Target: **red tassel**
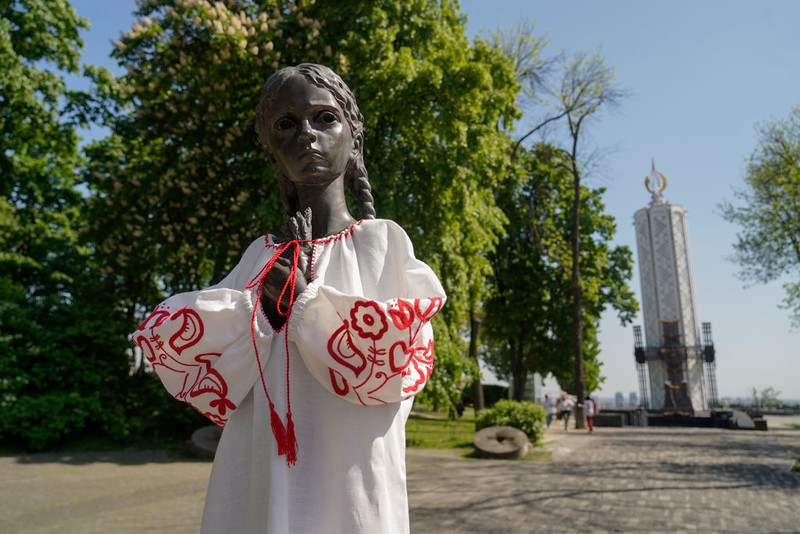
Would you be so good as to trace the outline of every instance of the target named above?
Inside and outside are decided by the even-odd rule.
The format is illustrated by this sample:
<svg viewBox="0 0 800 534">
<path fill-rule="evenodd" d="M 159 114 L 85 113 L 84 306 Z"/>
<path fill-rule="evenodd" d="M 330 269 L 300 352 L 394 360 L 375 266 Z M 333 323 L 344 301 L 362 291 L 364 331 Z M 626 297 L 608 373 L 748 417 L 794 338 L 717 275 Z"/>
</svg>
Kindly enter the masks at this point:
<svg viewBox="0 0 800 534">
<path fill-rule="evenodd" d="M 298 445 L 295 433 L 291 411 L 287 415 L 287 432 L 286 436 L 287 458 L 287 463 L 290 467 L 296 464 L 297 459 Z"/>
<path fill-rule="evenodd" d="M 278 446 L 278 455 L 282 455 L 287 454 L 287 437 L 286 430 L 280 417 L 274 409 L 274 405 L 270 403 L 271 421 L 271 426 L 272 432 Z"/>
</svg>

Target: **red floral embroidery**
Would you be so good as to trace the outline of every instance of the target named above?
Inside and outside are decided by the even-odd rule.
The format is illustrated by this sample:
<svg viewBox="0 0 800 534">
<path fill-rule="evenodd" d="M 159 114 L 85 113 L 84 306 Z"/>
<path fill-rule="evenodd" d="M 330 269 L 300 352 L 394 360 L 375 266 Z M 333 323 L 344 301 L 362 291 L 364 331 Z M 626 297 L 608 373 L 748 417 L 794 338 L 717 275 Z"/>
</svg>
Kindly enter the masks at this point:
<svg viewBox="0 0 800 534">
<path fill-rule="evenodd" d="M 396 327 L 401 330 L 409 328 L 412 324 L 415 317 L 415 311 L 413 306 L 402 300 L 398 300 L 396 309 L 390 309 L 389 313 Z"/>
<path fill-rule="evenodd" d="M 418 347 L 414 349 L 414 353 L 409 360 L 415 371 L 416 380 L 412 384 L 403 387 L 403 394 L 409 394 L 414 393 L 423 387 L 431 375 L 433 368 L 433 340 L 430 340 L 426 347 Z M 403 376 L 410 376 L 413 374 L 406 369 Z"/>
<path fill-rule="evenodd" d="M 137 332 L 157 327 L 164 323 L 169 317 L 169 312 L 160 308 L 156 308 L 143 322 L 137 329 Z"/>
<path fill-rule="evenodd" d="M 348 329 L 348 324 L 345 320 L 343 324 L 330 338 L 328 342 L 328 351 L 335 360 L 346 367 L 352 370 L 357 378 L 363 372 L 367 365 L 367 361 L 363 354 L 353 346 Z"/>
<path fill-rule="evenodd" d="M 423 387 L 433 371 L 433 340 L 428 336 L 419 335 L 425 325 L 441 309 L 443 302 L 442 298 L 408 300 L 396 299 L 385 313 L 375 301 L 356 301 L 350 311 L 350 321 L 343 319 L 341 325 L 328 339 L 328 352 L 335 363 L 329 370 L 332 390 L 337 394 L 366 405 L 368 401 L 383 403 L 417 394 Z M 392 322 L 387 321 L 387 312 Z"/>
<path fill-rule="evenodd" d="M 369 338 L 377 342 L 384 334 L 388 328 L 385 315 L 378 305 L 374 302 L 370 301 L 358 301 L 351 310 L 350 314 L 353 328 L 361 338 Z"/>
<path fill-rule="evenodd" d="M 410 350 L 405 342 L 401 340 L 393 344 L 390 351 L 389 361 L 391 370 L 395 372 L 403 371 L 409 364 L 411 360 L 410 358 L 413 354 L 413 350 Z"/>
<path fill-rule="evenodd" d="M 199 315 L 193 310 L 184 308 L 175 313 L 170 319 L 175 320 L 180 317 L 183 321 L 182 327 L 174 335 L 170 337 L 169 343 L 171 348 L 179 355 L 184 350 L 198 343 L 204 334 L 204 327 Z"/>
<path fill-rule="evenodd" d="M 134 340 L 163 382 L 167 385 L 175 398 L 187 402 L 215 423 L 223 427 L 226 422 L 228 412 L 236 409 L 235 404 L 228 399 L 228 386 L 223 377 L 213 367 L 221 353 L 202 353 L 190 358 L 179 355 L 200 342 L 204 334 L 203 321 L 197 312 L 188 308 L 184 308 L 171 315 L 165 309 L 157 309 L 141 325 L 134 336 Z M 160 327 L 169 321 L 179 321 L 179 326 L 176 332 L 170 336 L 166 344 L 163 339 Z"/>
<path fill-rule="evenodd" d="M 429 322 L 441 309 L 444 301 L 440 298 L 432 298 L 429 302 L 427 307 L 423 313 L 420 307 L 421 300 L 416 298 L 415 302 L 415 309 L 418 317 L 424 322 Z"/>
<path fill-rule="evenodd" d="M 332 369 L 329 369 L 330 378 L 335 392 L 341 396 L 345 396 L 349 390 L 349 386 L 345 378 L 338 372 Z"/>
</svg>

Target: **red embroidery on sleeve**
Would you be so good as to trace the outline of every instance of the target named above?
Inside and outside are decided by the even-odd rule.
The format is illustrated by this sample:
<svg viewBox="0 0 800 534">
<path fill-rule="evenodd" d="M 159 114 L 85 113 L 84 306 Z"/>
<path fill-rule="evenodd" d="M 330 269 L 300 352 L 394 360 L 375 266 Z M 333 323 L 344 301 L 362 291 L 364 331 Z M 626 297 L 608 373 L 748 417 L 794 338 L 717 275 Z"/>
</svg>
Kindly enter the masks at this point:
<svg viewBox="0 0 800 534">
<path fill-rule="evenodd" d="M 137 332 L 156 327 L 162 324 L 169 318 L 169 312 L 160 308 L 156 308 L 142 323 L 137 329 Z"/>
<path fill-rule="evenodd" d="M 220 353 L 205 353 L 197 355 L 190 359 L 185 357 L 176 358 L 183 352 L 200 342 L 204 334 L 203 321 L 195 310 L 184 308 L 171 315 L 165 309 L 157 309 L 144 321 L 137 331 L 142 333 L 134 336 L 136 342 L 163 382 L 181 383 L 180 390 L 174 394 L 174 398 L 187 402 L 215 423 L 222 426 L 227 422 L 227 410 L 235 410 L 236 406 L 227 397 L 229 388 L 223 377 L 212 367 L 220 356 Z M 166 344 L 155 329 L 168 321 L 180 321 L 180 327 Z M 207 406 L 213 410 L 202 409 L 206 403 L 199 398 L 213 395 L 212 399 L 207 401 Z M 150 334 L 144 334 L 147 329 Z"/>
<path fill-rule="evenodd" d="M 342 326 L 329 338 L 328 345 L 329 354 L 338 362 L 344 366 L 352 370 L 357 378 L 363 372 L 367 365 L 367 361 L 363 354 L 353 346 L 348 329 L 348 324 L 345 320 Z"/>
<path fill-rule="evenodd" d="M 431 298 L 428 306 L 424 312 L 421 311 L 420 306 L 421 299 L 416 299 L 414 307 L 416 311 L 418 317 L 424 322 L 428 322 L 441 310 L 443 303 L 442 298 Z"/>
<path fill-rule="evenodd" d="M 409 329 L 415 319 L 415 308 L 403 300 L 398 300 L 397 305 L 397 309 L 390 309 L 389 313 L 396 327 L 400 330 Z"/>
<path fill-rule="evenodd" d="M 171 318 L 172 321 L 182 317 L 183 321 L 182 327 L 174 335 L 170 337 L 169 344 L 172 349 L 179 355 L 182 351 L 198 343 L 204 334 L 204 327 L 199 315 L 193 310 L 185 308 L 175 313 Z"/>
<path fill-rule="evenodd" d="M 384 403 L 400 394 L 404 399 L 420 391 L 430 377 L 433 367 L 433 339 L 418 340 L 419 331 L 442 307 L 442 298 L 428 299 L 415 299 L 412 304 L 399 298 L 386 312 L 374 301 L 356 301 L 350 310 L 349 321 L 342 319 L 342 324 L 328 339 L 328 353 L 339 366 L 338 370 L 329 367 L 331 382 L 334 392 L 341 396 L 352 396 L 364 405 L 364 398 Z M 369 342 L 368 348 L 363 341 L 359 345 L 368 352 L 366 358 L 353 341 L 360 339 Z M 350 371 L 349 380 L 357 378 L 359 383 L 348 383 L 345 375 Z M 396 330 L 386 339 L 390 329 Z M 387 321 L 387 312 L 392 321 Z"/>
<path fill-rule="evenodd" d="M 409 356 L 413 355 L 413 350 L 410 350 L 405 342 L 401 340 L 393 344 L 390 351 L 389 361 L 391 370 L 396 373 L 404 370 L 409 364 L 411 360 Z"/>
<path fill-rule="evenodd" d="M 416 373 L 417 379 L 413 384 L 403 387 L 402 391 L 406 394 L 411 394 L 417 392 L 428 381 L 433 369 L 433 340 L 430 340 L 426 347 L 418 347 L 414 349 L 414 353 L 408 362 L 412 364 Z M 404 372 L 405 377 L 412 374 L 408 372 Z"/>
<path fill-rule="evenodd" d="M 383 312 L 375 302 L 369 301 L 357 301 L 351 310 L 350 315 L 352 322 L 352 326 L 359 336 L 363 338 L 369 338 L 375 341 L 380 340 L 388 329 L 387 321 Z"/>
<path fill-rule="evenodd" d="M 342 396 L 346 396 L 349 390 L 349 386 L 345 378 L 338 372 L 330 368 L 329 371 L 332 387 L 333 385 L 334 390 L 338 395 Z"/>
</svg>

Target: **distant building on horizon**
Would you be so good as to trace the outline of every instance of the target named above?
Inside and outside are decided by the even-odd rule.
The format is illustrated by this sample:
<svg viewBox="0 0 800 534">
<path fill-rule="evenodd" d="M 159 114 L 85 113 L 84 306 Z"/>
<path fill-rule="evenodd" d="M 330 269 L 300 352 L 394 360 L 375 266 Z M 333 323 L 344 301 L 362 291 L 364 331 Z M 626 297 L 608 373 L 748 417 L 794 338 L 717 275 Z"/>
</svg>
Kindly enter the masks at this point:
<svg viewBox="0 0 800 534">
<path fill-rule="evenodd" d="M 617 392 L 615 395 L 614 407 L 620 408 L 624 406 L 624 396 L 622 392 Z"/>
<path fill-rule="evenodd" d="M 667 183 L 665 176 L 657 170 L 653 161 L 651 171 L 645 180 L 645 186 L 652 196 L 651 202 L 634 214 L 641 289 L 642 311 L 644 326 L 644 339 L 640 326 L 634 326 L 635 355 L 641 402 L 649 410 L 692 415 L 696 412 L 708 410 L 710 404 L 716 404 L 716 386 L 714 354 L 710 323 L 703 323 L 701 341 L 701 329 L 698 317 L 687 221 L 685 208 L 667 201 L 662 195 Z"/>
<path fill-rule="evenodd" d="M 636 392 L 630 392 L 629 395 L 629 405 L 633 407 L 635 407 L 639 406 L 639 400 L 638 396 Z"/>
</svg>

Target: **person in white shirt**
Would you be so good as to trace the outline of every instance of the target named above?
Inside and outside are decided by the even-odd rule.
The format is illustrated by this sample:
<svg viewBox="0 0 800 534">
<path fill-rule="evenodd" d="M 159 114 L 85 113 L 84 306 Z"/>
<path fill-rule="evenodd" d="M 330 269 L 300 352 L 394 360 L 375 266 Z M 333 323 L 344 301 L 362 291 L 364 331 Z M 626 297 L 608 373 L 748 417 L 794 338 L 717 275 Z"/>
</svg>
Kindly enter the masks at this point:
<svg viewBox="0 0 800 534">
<path fill-rule="evenodd" d="M 562 392 L 561 397 L 558 401 L 557 408 L 558 413 L 558 417 L 564 421 L 564 428 L 568 433 L 569 425 L 569 421 L 572 410 L 574 406 L 574 403 L 565 392 Z"/>
</svg>

